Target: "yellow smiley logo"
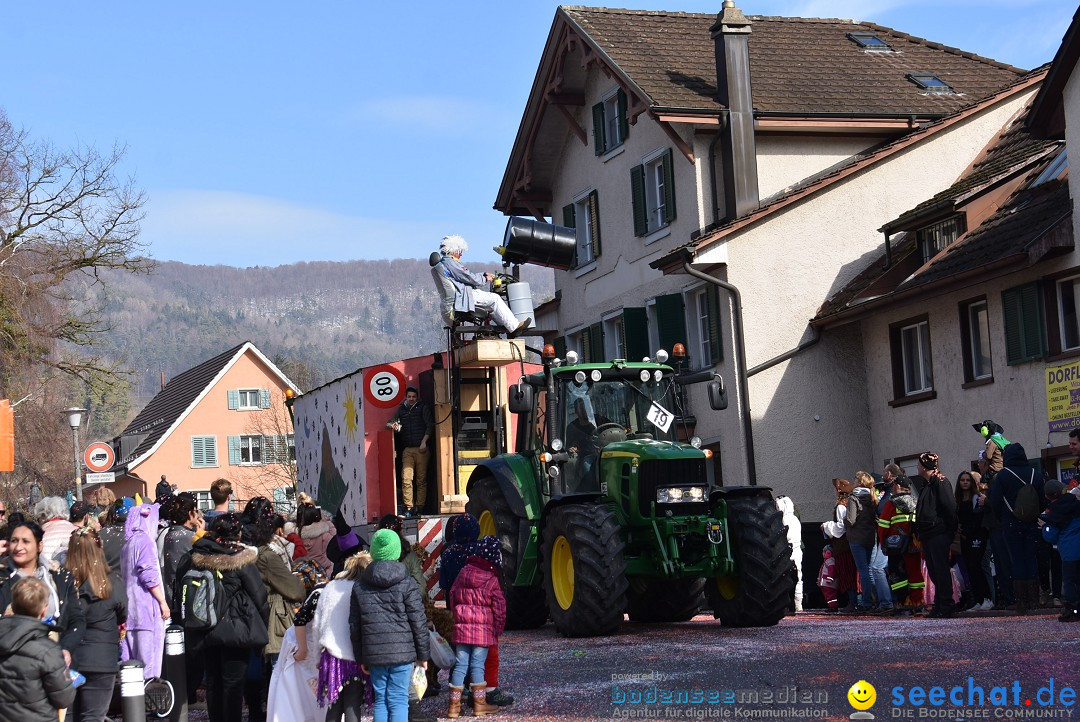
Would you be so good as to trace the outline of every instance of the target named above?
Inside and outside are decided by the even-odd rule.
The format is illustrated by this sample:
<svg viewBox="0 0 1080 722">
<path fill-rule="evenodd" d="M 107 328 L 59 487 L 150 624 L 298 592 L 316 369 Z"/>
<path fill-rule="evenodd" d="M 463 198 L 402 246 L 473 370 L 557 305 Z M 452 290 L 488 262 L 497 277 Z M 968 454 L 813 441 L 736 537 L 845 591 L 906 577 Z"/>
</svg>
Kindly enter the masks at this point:
<svg viewBox="0 0 1080 722">
<path fill-rule="evenodd" d="M 876 691 L 874 687 L 865 680 L 860 680 L 853 685 L 848 691 L 848 699 L 851 706 L 857 710 L 866 710 L 873 706 L 876 700 Z"/>
</svg>

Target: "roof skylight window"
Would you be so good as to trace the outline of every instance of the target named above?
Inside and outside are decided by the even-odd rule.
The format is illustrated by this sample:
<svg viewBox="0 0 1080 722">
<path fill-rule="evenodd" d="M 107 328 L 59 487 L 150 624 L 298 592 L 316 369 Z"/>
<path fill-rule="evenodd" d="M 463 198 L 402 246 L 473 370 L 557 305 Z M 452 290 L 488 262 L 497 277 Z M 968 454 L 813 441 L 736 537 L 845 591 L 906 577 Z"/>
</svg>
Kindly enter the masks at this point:
<svg viewBox="0 0 1080 722">
<path fill-rule="evenodd" d="M 931 73 L 916 73 L 907 75 L 908 79 L 919 87 L 929 93 L 948 94 L 954 94 L 953 88 L 935 74 Z"/>
<path fill-rule="evenodd" d="M 1031 187 L 1035 187 L 1060 177 L 1062 173 L 1068 166 L 1067 152 L 1063 149 L 1054 159 L 1031 183 Z"/>
<path fill-rule="evenodd" d="M 854 33 L 848 33 L 847 37 L 862 48 L 869 51 L 888 52 L 893 49 L 883 40 L 873 33 L 867 32 L 856 32 Z"/>
</svg>

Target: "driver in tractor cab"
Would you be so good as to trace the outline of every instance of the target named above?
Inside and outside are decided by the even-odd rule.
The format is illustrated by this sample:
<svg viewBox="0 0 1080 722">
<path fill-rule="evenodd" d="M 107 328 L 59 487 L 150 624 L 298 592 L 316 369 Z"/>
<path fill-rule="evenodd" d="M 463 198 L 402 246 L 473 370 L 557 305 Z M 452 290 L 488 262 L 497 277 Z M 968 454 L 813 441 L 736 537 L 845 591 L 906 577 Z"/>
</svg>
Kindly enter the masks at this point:
<svg viewBox="0 0 1080 722">
<path fill-rule="evenodd" d="M 575 418 L 566 425 L 566 442 L 569 454 L 575 461 L 572 465 L 572 470 L 567 479 L 568 490 L 575 491 L 598 488 L 596 473 L 596 462 L 601 447 L 594 435 L 597 429 L 605 424 L 612 423 L 606 417 L 594 415 L 587 397 L 576 397 L 574 404 Z"/>
</svg>

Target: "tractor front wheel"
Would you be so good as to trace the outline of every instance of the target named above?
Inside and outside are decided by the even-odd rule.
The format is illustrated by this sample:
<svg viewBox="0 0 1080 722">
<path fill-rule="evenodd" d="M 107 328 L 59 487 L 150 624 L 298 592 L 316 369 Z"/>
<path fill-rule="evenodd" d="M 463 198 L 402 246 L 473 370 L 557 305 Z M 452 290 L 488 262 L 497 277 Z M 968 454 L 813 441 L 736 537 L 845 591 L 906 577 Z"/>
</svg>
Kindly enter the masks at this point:
<svg viewBox="0 0 1080 722">
<path fill-rule="evenodd" d="M 791 574 L 791 552 L 782 515 L 772 498 L 766 492 L 747 496 L 735 496 L 727 500 L 727 517 L 736 570 L 734 575 L 710 579 L 706 585 L 706 595 L 715 615 L 725 627 L 759 627 L 776 625 L 792 604 L 794 585 Z"/>
<path fill-rule="evenodd" d="M 614 515 L 604 507 L 590 504 L 574 504 L 555 508 L 549 515 L 543 528 L 542 558 L 548 609 L 556 629 L 565 636 L 576 637 L 608 635 L 617 631 L 622 621 L 626 602 L 627 583 L 623 555 L 624 544 Z"/>
</svg>

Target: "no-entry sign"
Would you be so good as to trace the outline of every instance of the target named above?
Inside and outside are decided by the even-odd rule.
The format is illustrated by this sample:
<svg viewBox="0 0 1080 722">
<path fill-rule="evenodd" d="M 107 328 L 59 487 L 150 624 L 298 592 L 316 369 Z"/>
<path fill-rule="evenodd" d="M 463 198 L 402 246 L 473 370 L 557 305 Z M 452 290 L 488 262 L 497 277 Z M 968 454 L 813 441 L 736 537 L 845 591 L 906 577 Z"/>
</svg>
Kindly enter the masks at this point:
<svg viewBox="0 0 1080 722">
<path fill-rule="evenodd" d="M 83 461 L 89 472 L 103 472 L 109 470 L 114 465 L 115 457 L 112 447 L 108 444 L 103 442 L 95 442 L 86 447 L 83 456 Z"/>
</svg>

